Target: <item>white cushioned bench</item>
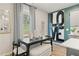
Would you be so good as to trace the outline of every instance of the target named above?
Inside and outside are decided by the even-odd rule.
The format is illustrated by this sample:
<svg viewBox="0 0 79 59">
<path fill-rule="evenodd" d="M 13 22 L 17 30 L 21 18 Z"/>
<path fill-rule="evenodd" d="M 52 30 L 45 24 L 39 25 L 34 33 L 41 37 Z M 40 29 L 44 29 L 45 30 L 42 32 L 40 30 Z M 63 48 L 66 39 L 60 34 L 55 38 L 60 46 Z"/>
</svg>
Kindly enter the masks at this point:
<svg viewBox="0 0 79 59">
<path fill-rule="evenodd" d="M 51 52 L 51 45 L 49 44 L 42 44 L 44 45 L 40 45 L 36 47 L 31 49 L 30 52 L 30 56 L 50 56 Z"/>
</svg>

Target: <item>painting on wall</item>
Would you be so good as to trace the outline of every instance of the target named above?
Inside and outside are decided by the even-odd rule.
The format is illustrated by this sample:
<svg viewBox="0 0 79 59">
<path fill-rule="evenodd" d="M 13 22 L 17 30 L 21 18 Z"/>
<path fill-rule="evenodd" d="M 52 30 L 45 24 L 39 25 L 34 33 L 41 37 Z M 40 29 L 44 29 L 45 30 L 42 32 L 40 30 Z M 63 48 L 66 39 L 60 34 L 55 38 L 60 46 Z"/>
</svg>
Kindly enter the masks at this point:
<svg viewBox="0 0 79 59">
<path fill-rule="evenodd" d="M 65 11 L 61 10 L 60 11 L 50 14 L 51 15 L 50 20 L 51 20 L 50 23 L 51 24 L 50 26 L 51 28 L 50 27 L 51 31 L 51 34 L 53 38 L 55 41 L 59 41 L 63 42 L 64 40 L 64 12 Z"/>
<path fill-rule="evenodd" d="M 0 33 L 6 33 L 10 32 L 10 24 L 9 21 L 10 23 L 9 15 L 9 11 L 7 10 L 0 10 Z"/>
</svg>

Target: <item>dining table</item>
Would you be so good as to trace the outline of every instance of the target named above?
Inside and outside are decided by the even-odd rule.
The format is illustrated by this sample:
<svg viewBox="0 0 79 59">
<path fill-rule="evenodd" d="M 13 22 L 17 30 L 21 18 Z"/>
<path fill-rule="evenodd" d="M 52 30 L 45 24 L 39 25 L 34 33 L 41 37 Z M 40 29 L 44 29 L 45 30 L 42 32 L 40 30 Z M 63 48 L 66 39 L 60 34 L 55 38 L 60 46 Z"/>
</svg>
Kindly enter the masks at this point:
<svg viewBox="0 0 79 59">
<path fill-rule="evenodd" d="M 19 39 L 19 43 L 24 44 L 26 47 L 26 56 L 29 56 L 30 54 L 30 46 L 35 44 L 40 43 L 41 46 L 43 42 L 48 41 L 49 41 L 50 46 L 51 44 L 51 49 L 53 52 L 53 42 L 52 44 L 53 40 L 52 37 L 48 37 L 44 38 L 34 38 L 29 40 L 31 41 L 27 42 L 23 40 Z"/>
</svg>

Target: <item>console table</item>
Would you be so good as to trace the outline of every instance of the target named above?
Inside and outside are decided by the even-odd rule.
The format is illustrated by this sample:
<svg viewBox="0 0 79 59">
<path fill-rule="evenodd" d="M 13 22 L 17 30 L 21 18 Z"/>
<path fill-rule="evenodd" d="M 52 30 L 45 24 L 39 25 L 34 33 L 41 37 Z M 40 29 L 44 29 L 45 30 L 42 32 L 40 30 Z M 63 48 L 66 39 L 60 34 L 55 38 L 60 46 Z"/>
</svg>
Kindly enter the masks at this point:
<svg viewBox="0 0 79 59">
<path fill-rule="evenodd" d="M 26 48 L 27 56 L 29 56 L 30 48 L 30 46 L 34 44 L 41 43 L 42 46 L 42 42 L 45 41 L 49 40 L 51 45 L 51 50 L 53 50 L 53 45 L 52 41 L 53 41 L 52 37 L 48 37 L 44 39 L 41 39 L 37 40 L 39 39 L 32 41 L 31 41 L 28 43 L 24 42 L 23 40 L 19 40 L 20 43 L 25 45 L 27 49 Z"/>
</svg>

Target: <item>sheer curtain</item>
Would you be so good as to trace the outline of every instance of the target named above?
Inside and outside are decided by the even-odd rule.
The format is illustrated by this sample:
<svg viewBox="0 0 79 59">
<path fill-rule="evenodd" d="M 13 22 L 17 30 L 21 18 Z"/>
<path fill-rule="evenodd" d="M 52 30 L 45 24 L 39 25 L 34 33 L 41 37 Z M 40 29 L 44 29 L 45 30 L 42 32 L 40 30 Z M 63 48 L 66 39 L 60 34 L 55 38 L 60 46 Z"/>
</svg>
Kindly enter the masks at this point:
<svg viewBox="0 0 79 59">
<path fill-rule="evenodd" d="M 22 35 L 20 35 L 22 30 L 21 27 L 23 27 L 19 24 L 23 23 L 20 21 L 22 20 L 20 16 L 21 16 L 21 4 L 19 2 L 18 4 L 14 4 L 14 30 L 13 37 L 14 35 L 14 40 L 16 43 L 18 39 L 22 39 Z"/>
<path fill-rule="evenodd" d="M 30 28 L 31 36 L 29 37 L 33 38 L 34 36 L 35 31 L 36 27 L 35 24 L 36 26 L 35 22 L 36 24 L 35 17 L 35 8 L 33 7 L 29 7 L 30 13 Z"/>
<path fill-rule="evenodd" d="M 28 6 L 29 10 L 29 20 L 30 24 L 29 27 L 29 31 L 30 35 L 29 36 L 33 38 L 34 37 L 35 25 L 35 8 L 27 5 L 25 4 L 18 3 L 17 5 L 16 3 L 14 9 L 15 7 L 15 13 L 14 26 L 14 41 L 18 42 L 16 41 L 19 39 L 24 39 L 23 26 L 24 28 L 24 16 L 23 9 L 23 5 Z M 26 10 L 27 12 L 27 7 Z M 26 12 L 25 13 L 27 16 Z"/>
</svg>

